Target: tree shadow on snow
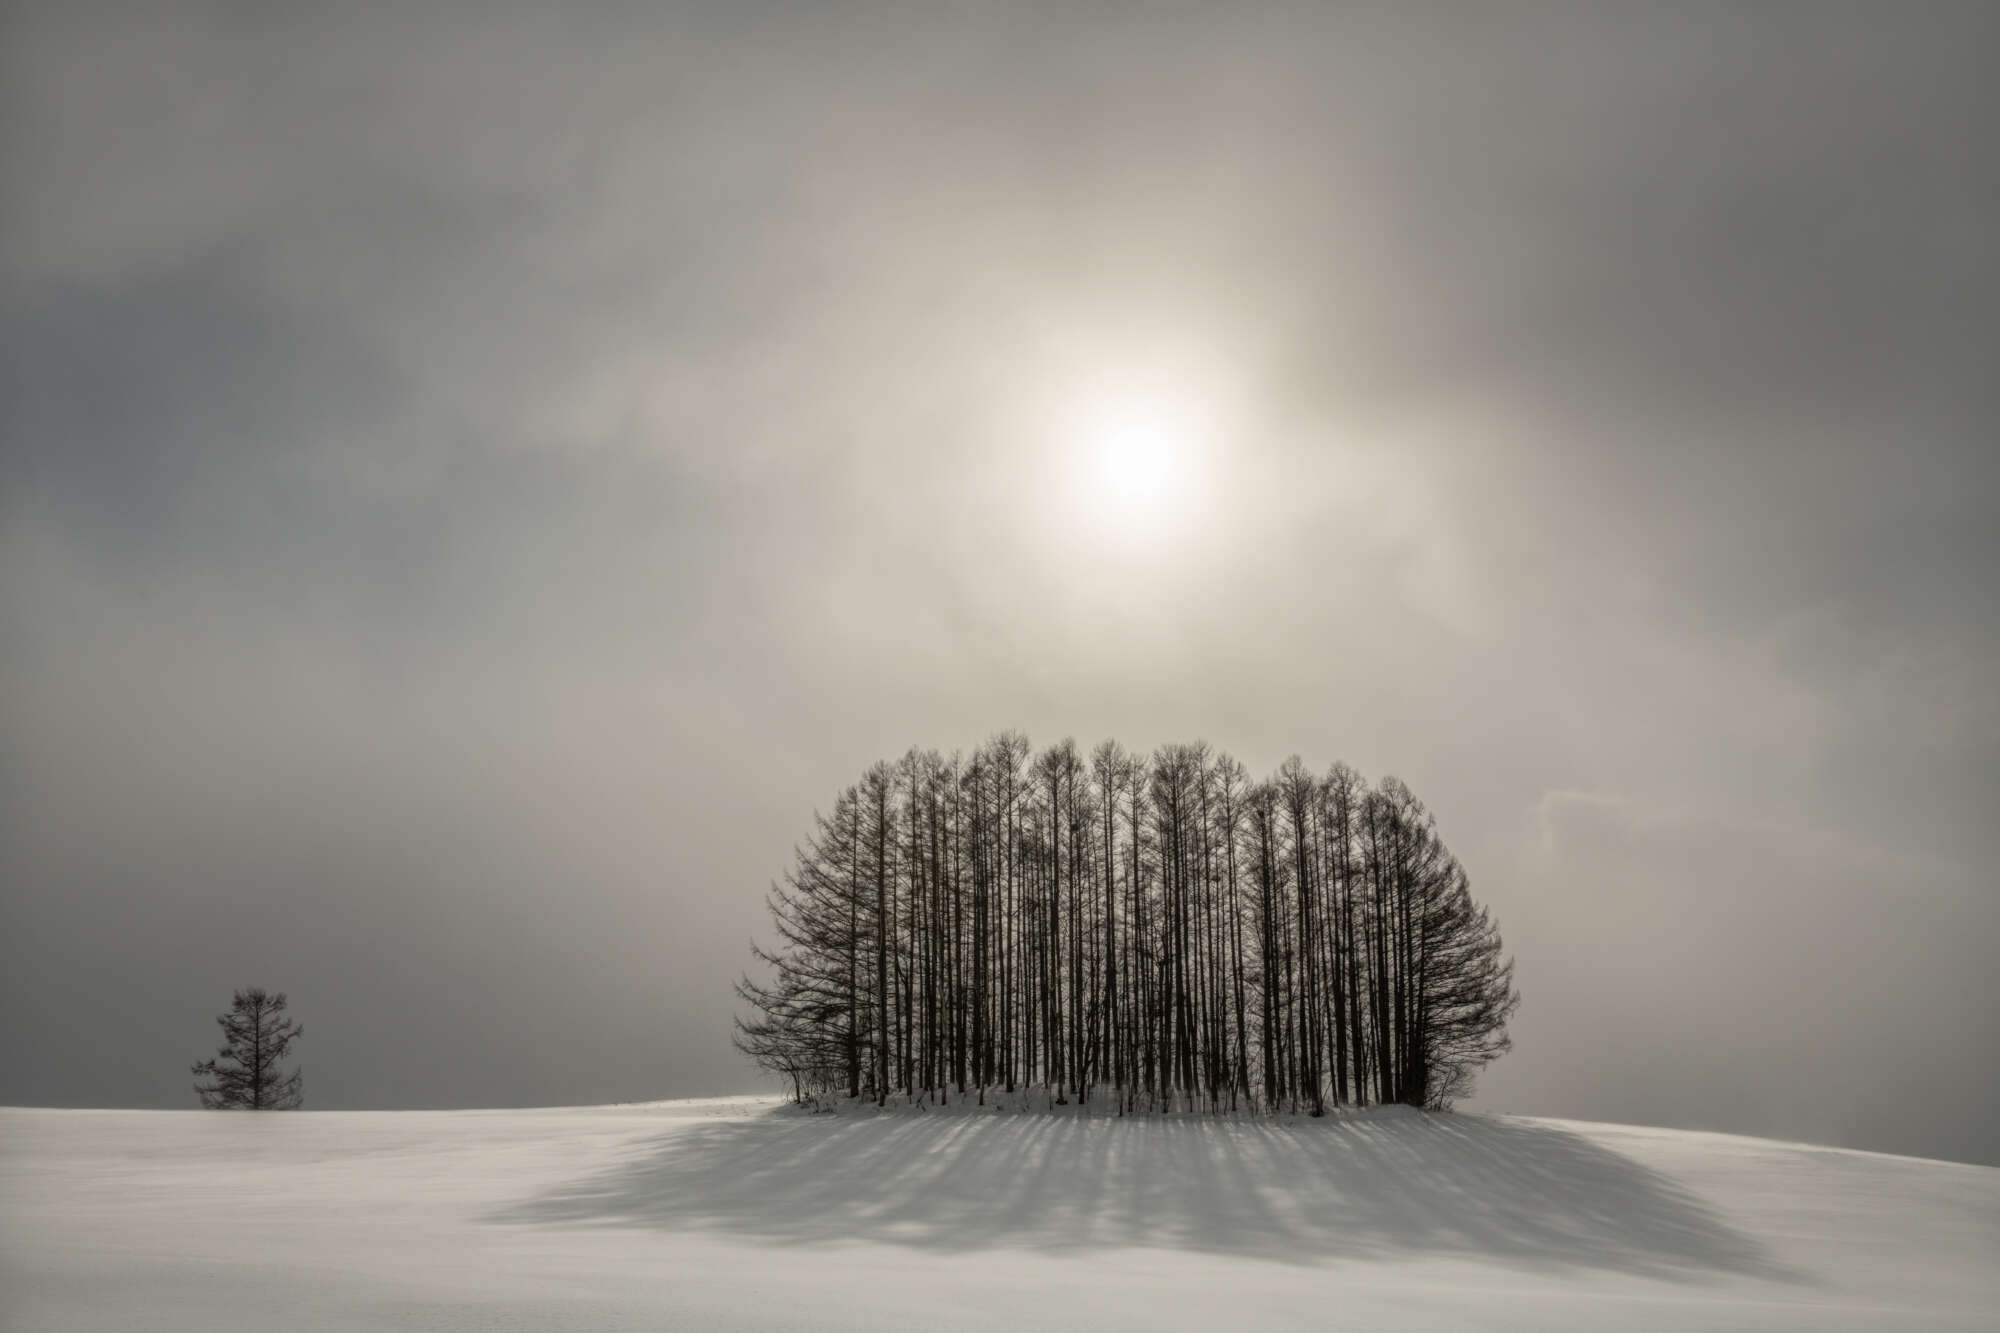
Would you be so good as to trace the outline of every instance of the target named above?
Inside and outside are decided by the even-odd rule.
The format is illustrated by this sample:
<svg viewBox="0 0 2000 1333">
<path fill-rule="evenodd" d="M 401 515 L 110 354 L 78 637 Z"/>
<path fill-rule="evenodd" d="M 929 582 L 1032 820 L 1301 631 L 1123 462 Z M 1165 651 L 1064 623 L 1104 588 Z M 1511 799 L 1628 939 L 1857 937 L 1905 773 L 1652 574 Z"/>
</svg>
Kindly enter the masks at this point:
<svg viewBox="0 0 2000 1333">
<path fill-rule="evenodd" d="M 1665 1278 L 1720 1272 L 1791 1281 L 1806 1279 L 1774 1261 L 1759 1241 L 1732 1228 L 1673 1179 L 1563 1129 L 1485 1117 L 1423 1115 L 1335 1122 L 997 1115 L 800 1116 L 776 1113 L 749 1120 L 685 1127 L 640 1147 L 630 1161 L 494 1214 L 503 1223 L 582 1223 L 716 1231 L 781 1242 L 883 1241 L 939 1250 L 1153 1246 L 1284 1260 L 1461 1256 L 1539 1268 L 1595 1268 Z"/>
</svg>

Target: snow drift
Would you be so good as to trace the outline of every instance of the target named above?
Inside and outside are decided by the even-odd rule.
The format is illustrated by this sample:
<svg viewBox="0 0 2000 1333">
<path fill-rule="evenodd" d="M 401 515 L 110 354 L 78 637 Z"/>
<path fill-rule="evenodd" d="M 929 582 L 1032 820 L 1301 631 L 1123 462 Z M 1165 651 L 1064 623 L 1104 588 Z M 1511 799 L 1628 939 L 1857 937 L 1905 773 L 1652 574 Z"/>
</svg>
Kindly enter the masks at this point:
<svg viewBox="0 0 2000 1333">
<path fill-rule="evenodd" d="M 1330 1119 L 1077 1116 L 990 1111 L 800 1114 L 758 1098 L 544 1111 L 228 1114 L 24 1110 L 0 1113 L 0 1322 L 10 1328 L 778 1328 L 1185 1327 L 1988 1328 L 2000 1304 L 2000 1170 L 1699 1133 L 1472 1115 L 1378 1114 Z"/>
</svg>

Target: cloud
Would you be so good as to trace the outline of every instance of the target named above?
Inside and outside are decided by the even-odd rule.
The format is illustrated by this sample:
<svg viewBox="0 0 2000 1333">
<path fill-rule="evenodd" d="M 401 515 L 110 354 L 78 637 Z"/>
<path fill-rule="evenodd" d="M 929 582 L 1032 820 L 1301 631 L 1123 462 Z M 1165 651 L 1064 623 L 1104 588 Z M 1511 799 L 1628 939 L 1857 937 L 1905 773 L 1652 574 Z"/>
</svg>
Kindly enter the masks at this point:
<svg viewBox="0 0 2000 1333">
<path fill-rule="evenodd" d="M 178 1102 L 180 1056 L 250 958 L 296 995 L 318 1041 L 318 1103 L 534 1100 L 717 1090 L 742 1074 L 726 1047 L 727 990 L 768 883 L 811 814 L 871 759 L 917 744 L 966 747 L 1001 725 L 1144 745 L 1201 735 L 1263 770 L 1293 751 L 1411 780 L 1502 912 L 1530 994 L 1517 1061 L 1559 1110 L 1711 1115 L 1648 1070 L 1685 1070 L 1781 1100 L 1741 1121 L 1805 1133 L 1863 1064 L 1916 1050 L 1849 1000 L 1910 1022 L 1991 928 L 1994 652 L 1993 288 L 2000 205 L 1981 127 L 1993 120 L 1991 10 L 1602 14 L 1190 13 L 629 11 L 121 12 L 71 5 L 9 15 L 0 54 L 0 549 L 1 1001 L 69 1014 L 68 1029 L 12 1033 L 0 1097 Z M 1136 541 L 1099 523 L 1070 456 L 1096 399 L 1139 385 L 1203 422 L 1194 501 Z M 1625 951 L 1657 937 L 1627 1054 L 1599 1069 L 1586 921 Z M 1732 1005 L 1795 1024 L 1800 1067 L 1714 1031 Z M 1937 1140 L 1962 1145 L 1991 1071 L 1963 1061 Z M 1903 1134 L 1854 1102 L 1856 1142 Z M 1687 959 L 1725 1000 L 1689 999 Z M 1832 988 L 1826 956 L 1867 980 Z"/>
<path fill-rule="evenodd" d="M 1529 994 L 1515 1028 L 1518 1052 L 1488 1074 L 1481 1100 L 1512 1110 L 1550 1109 L 1557 1100 L 1583 1118 L 1654 1121 L 1990 1161 L 1998 1148 L 1986 1117 L 1946 1113 L 1990 1101 L 2000 1083 L 1989 958 L 2000 940 L 1980 877 L 1952 860 L 1893 854 L 1842 832 L 1664 809 L 1601 793 L 1552 791 L 1539 803 L 1537 835 L 1492 888 Z"/>
</svg>

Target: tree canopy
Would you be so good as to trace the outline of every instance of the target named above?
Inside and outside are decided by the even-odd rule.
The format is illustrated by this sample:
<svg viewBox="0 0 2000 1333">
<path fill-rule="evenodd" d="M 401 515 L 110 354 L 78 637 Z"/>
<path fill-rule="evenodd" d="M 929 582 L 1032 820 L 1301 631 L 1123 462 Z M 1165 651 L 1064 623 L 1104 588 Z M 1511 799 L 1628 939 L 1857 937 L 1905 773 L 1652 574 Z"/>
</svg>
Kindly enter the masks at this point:
<svg viewBox="0 0 2000 1333">
<path fill-rule="evenodd" d="M 1108 740 L 1086 755 L 1067 739 L 1035 755 L 1019 732 L 999 733 L 968 758 L 918 750 L 871 767 L 816 820 L 769 899 L 775 939 L 752 950 L 765 976 L 737 986 L 753 1015 L 737 1022 L 736 1044 L 762 1067 L 789 1080 L 794 1095 L 981 1097 L 990 1089 L 1044 1088 L 1053 1104 L 1110 1094 L 1120 1109 L 1305 1109 L 1393 1102 L 1439 1107 L 1467 1094 L 1477 1070 L 1507 1049 L 1506 1022 L 1519 1002 L 1498 929 L 1415 794 L 1393 777 L 1371 787 L 1343 764 L 1316 776 L 1295 757 L 1263 781 L 1206 744 L 1175 744 L 1141 757 Z"/>
<path fill-rule="evenodd" d="M 190 1071 L 202 1080 L 194 1086 L 204 1109 L 296 1110 L 302 1103 L 302 1071 L 285 1072 L 281 1065 L 302 1033 L 302 1026 L 285 1015 L 289 1001 L 283 992 L 271 993 L 257 987 L 235 990 L 230 1011 L 216 1018 L 226 1038 L 216 1057 L 194 1065 Z"/>
</svg>

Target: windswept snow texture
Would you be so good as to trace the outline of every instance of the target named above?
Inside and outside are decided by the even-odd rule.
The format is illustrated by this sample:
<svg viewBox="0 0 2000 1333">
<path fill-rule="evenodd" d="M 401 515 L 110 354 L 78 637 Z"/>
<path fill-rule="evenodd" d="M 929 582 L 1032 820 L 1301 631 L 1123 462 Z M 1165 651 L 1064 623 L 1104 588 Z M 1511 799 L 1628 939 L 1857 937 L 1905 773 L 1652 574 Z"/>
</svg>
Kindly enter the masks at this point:
<svg viewBox="0 0 2000 1333">
<path fill-rule="evenodd" d="M 245 1113 L 0 1110 L 0 1325 L 18 1330 L 413 1329 L 1203 1329 L 1974 1329 L 2000 1322 L 2000 1170 L 1689 1132 L 1484 1116 L 1381 1115 L 1340 1120 L 1099 1118 L 1007 1112 L 803 1115 L 756 1098 L 542 1111 Z"/>
</svg>

